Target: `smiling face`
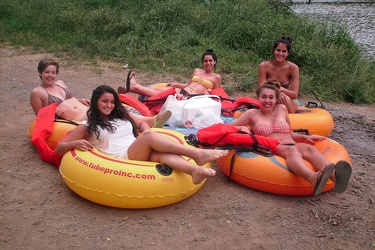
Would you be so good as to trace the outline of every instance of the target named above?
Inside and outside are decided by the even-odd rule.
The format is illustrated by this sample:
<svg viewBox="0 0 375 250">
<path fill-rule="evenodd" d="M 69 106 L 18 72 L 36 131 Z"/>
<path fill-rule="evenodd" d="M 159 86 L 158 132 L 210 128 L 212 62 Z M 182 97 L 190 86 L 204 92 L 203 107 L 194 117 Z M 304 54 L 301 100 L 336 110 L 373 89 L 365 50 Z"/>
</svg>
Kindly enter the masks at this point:
<svg viewBox="0 0 375 250">
<path fill-rule="evenodd" d="M 55 65 L 49 65 L 41 72 L 39 72 L 40 76 L 42 80 L 42 84 L 45 85 L 51 85 L 55 82 L 57 74 L 57 69 Z"/>
<path fill-rule="evenodd" d="M 278 61 L 285 61 L 289 54 L 288 47 L 283 43 L 279 43 L 276 47 L 274 51 L 274 58 Z"/>
<path fill-rule="evenodd" d="M 205 70 L 213 70 L 213 69 L 215 66 L 216 62 L 213 57 L 212 55 L 205 55 L 203 61 L 203 65 Z"/>
<path fill-rule="evenodd" d="M 260 106 L 260 109 L 266 111 L 272 111 L 277 101 L 276 91 L 273 89 L 267 88 L 263 88 L 260 93 L 258 98 Z"/>
<path fill-rule="evenodd" d="M 108 117 L 111 113 L 113 110 L 115 106 L 115 102 L 113 94 L 106 92 L 102 94 L 98 100 L 97 105 L 102 117 Z"/>
</svg>

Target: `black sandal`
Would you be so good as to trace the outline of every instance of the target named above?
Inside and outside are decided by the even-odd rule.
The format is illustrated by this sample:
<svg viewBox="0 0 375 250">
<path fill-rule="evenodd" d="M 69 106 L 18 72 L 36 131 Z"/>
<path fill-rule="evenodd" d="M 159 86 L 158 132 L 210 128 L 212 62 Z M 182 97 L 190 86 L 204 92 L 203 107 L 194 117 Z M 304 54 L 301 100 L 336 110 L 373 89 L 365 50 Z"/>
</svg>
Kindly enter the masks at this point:
<svg viewBox="0 0 375 250">
<path fill-rule="evenodd" d="M 314 190 L 314 194 L 315 196 L 320 194 L 323 190 L 328 180 L 333 172 L 335 168 L 335 164 L 331 163 L 322 171 L 319 172 L 317 178 L 316 184 Z"/>
<path fill-rule="evenodd" d="M 133 76 L 133 74 L 132 76 L 133 70 L 130 70 L 128 73 L 126 81 L 126 92 L 124 93 L 128 93 L 130 88 L 130 81 Z"/>
<path fill-rule="evenodd" d="M 345 161 L 341 160 L 336 163 L 335 170 L 335 186 L 333 190 L 334 192 L 338 193 L 342 193 L 346 190 L 350 177 L 352 173 L 352 169 L 349 163 Z"/>
</svg>

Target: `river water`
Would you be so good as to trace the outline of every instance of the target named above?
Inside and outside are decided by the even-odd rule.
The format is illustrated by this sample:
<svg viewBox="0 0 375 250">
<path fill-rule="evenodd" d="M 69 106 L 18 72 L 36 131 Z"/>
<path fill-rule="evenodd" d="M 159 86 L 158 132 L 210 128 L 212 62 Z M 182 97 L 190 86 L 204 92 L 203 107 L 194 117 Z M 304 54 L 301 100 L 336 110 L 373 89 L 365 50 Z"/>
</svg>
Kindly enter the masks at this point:
<svg viewBox="0 0 375 250">
<path fill-rule="evenodd" d="M 356 42 L 363 50 L 364 55 L 372 59 L 375 59 L 375 0 L 367 0 L 352 2 L 354 1 L 349 2 L 344 0 L 338 1 L 320 0 L 319 2 L 312 0 L 312 4 L 306 4 L 307 0 L 293 0 L 292 10 L 298 15 L 304 16 L 312 19 L 324 22 L 340 24 L 340 25 L 345 26 L 350 34 Z"/>
</svg>

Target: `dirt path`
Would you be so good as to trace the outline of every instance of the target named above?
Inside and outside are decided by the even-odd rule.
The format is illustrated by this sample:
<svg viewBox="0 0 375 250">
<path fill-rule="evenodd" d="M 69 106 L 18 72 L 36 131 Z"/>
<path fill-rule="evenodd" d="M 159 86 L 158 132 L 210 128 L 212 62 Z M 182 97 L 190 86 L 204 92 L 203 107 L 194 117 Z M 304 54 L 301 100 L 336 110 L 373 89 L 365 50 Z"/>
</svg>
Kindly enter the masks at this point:
<svg viewBox="0 0 375 250">
<path fill-rule="evenodd" d="M 36 69 L 39 60 L 52 55 L 33 54 L 10 48 L 0 48 L 0 69 L 1 131 L 0 156 L 1 172 L 0 249 L 182 249 L 375 249 L 375 155 L 374 106 L 357 106 L 332 103 L 327 105 L 335 120 L 335 128 L 331 138 L 343 144 L 350 154 L 353 164 L 353 174 L 347 191 L 343 194 L 325 193 L 317 197 L 286 197 L 256 191 L 234 183 L 228 183 L 226 178 L 215 165 L 213 166 L 218 172 L 217 176 L 208 180 L 202 188 L 192 197 L 173 205 L 157 209 L 137 210 L 118 209 L 95 204 L 76 195 L 65 185 L 56 167 L 41 161 L 25 130 L 34 116 L 29 104 L 29 91 L 40 83 Z M 91 92 L 97 85 L 105 83 L 115 88 L 124 82 L 126 71 L 120 67 L 116 70 L 101 67 L 101 75 L 97 74 L 98 70 L 85 67 L 70 66 L 63 62 L 59 78 L 65 81 L 71 90 L 79 97 L 90 97 Z M 139 72 L 138 79 L 148 83 L 169 80 L 175 80 L 164 76 L 154 76 Z"/>
</svg>

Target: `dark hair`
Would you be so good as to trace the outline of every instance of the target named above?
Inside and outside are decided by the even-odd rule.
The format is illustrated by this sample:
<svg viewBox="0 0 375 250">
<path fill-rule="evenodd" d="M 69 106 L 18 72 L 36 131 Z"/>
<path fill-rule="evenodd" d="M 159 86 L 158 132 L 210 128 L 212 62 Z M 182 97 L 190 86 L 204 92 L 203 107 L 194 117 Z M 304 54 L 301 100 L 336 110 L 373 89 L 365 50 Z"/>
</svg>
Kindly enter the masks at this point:
<svg viewBox="0 0 375 250">
<path fill-rule="evenodd" d="M 131 122 L 133 129 L 133 134 L 137 137 L 137 130 L 134 122 L 121 102 L 116 91 L 109 86 L 105 85 L 101 85 L 96 88 L 93 92 L 89 109 L 87 111 L 88 122 L 87 131 L 90 138 L 95 134 L 98 139 L 100 133 L 98 127 L 99 125 L 103 129 L 107 129 L 108 131 L 113 132 L 116 130 L 116 127 L 112 125 L 109 121 L 113 120 L 118 119 L 127 120 Z M 110 113 L 108 121 L 103 119 L 100 112 L 98 108 L 98 99 L 105 93 L 109 93 L 114 96 L 115 106 L 111 113 Z"/>
<path fill-rule="evenodd" d="M 202 62 L 204 61 L 204 57 L 207 55 L 211 55 L 216 63 L 217 63 L 217 57 L 213 51 L 212 49 L 207 49 L 206 51 L 202 56 Z"/>
<path fill-rule="evenodd" d="M 280 86 L 281 86 L 279 81 L 275 80 L 268 80 L 259 85 L 259 86 L 256 90 L 256 94 L 259 99 L 260 93 L 263 89 L 270 89 L 275 91 L 276 95 L 276 99 L 279 99 L 280 95 Z"/>
<path fill-rule="evenodd" d="M 40 61 L 37 68 L 38 72 L 41 74 L 48 66 L 53 65 L 56 67 L 56 74 L 60 73 L 59 72 L 59 66 L 58 62 L 57 62 L 52 59 L 44 59 Z M 41 76 L 40 77 L 41 79 Z"/>
<path fill-rule="evenodd" d="M 281 43 L 285 44 L 287 48 L 289 54 L 291 50 L 292 40 L 292 38 L 288 36 L 283 36 L 281 37 L 277 40 L 274 42 L 273 51 L 275 51 L 276 47 Z"/>
</svg>

